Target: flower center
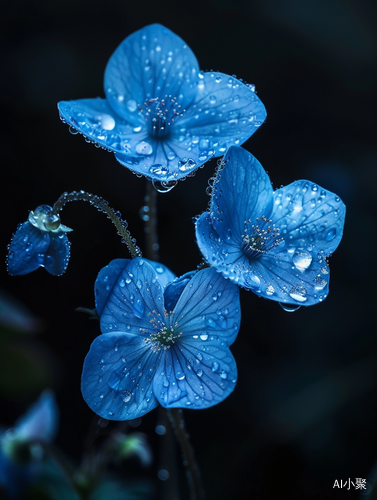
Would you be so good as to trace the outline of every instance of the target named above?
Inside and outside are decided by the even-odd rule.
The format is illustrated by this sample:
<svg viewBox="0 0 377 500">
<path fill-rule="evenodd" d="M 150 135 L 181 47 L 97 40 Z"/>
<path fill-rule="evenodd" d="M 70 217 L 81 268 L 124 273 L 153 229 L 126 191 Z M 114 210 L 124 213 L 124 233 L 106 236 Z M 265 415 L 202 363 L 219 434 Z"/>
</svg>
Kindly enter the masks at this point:
<svg viewBox="0 0 377 500">
<path fill-rule="evenodd" d="M 256 223 L 252 224 L 250 219 L 245 222 L 244 234 L 242 236 L 243 243 L 241 248 L 244 254 L 251 259 L 257 259 L 263 254 L 267 253 L 280 244 L 283 239 L 280 235 L 279 228 L 275 227 L 275 224 L 272 224 L 272 220 L 268 219 L 264 216 L 256 218 Z"/>
<path fill-rule="evenodd" d="M 149 135 L 155 138 L 165 138 L 170 132 L 170 126 L 178 120 L 183 114 L 185 110 L 178 103 L 176 98 L 171 96 L 165 96 L 165 98 L 160 99 L 158 97 L 146 100 L 143 105 L 138 105 L 140 112 L 143 113 L 148 125 L 148 131 Z"/>
<path fill-rule="evenodd" d="M 161 351 L 161 349 L 166 350 L 170 348 L 182 334 L 182 333 L 177 330 L 177 323 L 172 326 L 168 327 L 159 319 L 153 317 L 150 321 L 155 329 L 159 328 L 156 333 L 151 333 L 148 338 L 144 338 L 145 344 L 151 344 L 150 347 L 153 352 L 157 353 Z M 170 315 L 165 311 L 164 315 L 167 317 Z"/>
</svg>

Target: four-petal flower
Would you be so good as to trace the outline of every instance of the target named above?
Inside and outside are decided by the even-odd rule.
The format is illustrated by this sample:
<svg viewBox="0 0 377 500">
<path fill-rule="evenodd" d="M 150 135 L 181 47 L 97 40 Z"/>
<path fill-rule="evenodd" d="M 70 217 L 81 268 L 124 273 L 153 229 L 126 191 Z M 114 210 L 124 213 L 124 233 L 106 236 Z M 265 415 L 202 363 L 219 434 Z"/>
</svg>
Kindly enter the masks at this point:
<svg viewBox="0 0 377 500">
<path fill-rule="evenodd" d="M 163 26 L 155 24 L 143 28 L 126 38 L 114 52 L 107 65 L 104 78 L 105 99 L 84 99 L 72 101 L 63 101 L 58 104 L 61 117 L 88 139 L 115 153 L 116 159 L 134 172 L 145 176 L 166 186 L 190 174 L 212 157 L 221 156 L 231 144 L 243 144 L 265 120 L 266 114 L 264 106 L 251 87 L 234 78 L 218 72 L 200 72 L 195 56 L 182 39 Z"/>
<path fill-rule="evenodd" d="M 258 161 L 244 149 L 231 146 L 219 168 L 213 186 L 209 211 L 202 214 L 196 222 L 197 243 L 206 261 L 229 279 L 261 296 L 284 303 L 308 306 L 322 301 L 328 295 L 329 279 L 329 269 L 326 258 L 334 252 L 342 237 L 345 215 L 345 206 L 338 196 L 309 181 L 300 180 L 274 191 L 268 176 Z"/>
<path fill-rule="evenodd" d="M 165 266 L 140 258 L 131 260 L 119 259 L 113 261 L 100 271 L 96 283 L 96 306 L 99 314 L 102 334 L 94 340 L 84 363 L 82 378 L 82 392 L 84 398 L 92 410 L 104 418 L 112 420 L 125 420 L 140 417 L 160 404 L 166 408 L 181 407 L 199 409 L 210 407 L 222 401 L 233 391 L 237 377 L 236 363 L 229 349 L 236 337 L 240 326 L 240 308 L 238 287 L 211 268 L 189 273 L 173 281 L 173 274 Z"/>
<path fill-rule="evenodd" d="M 70 253 L 70 243 L 65 233 L 73 230 L 60 223 L 60 217 L 52 214 L 52 207 L 45 205 L 41 205 L 34 211 L 30 212 L 28 221 L 20 224 L 12 238 L 8 251 L 7 266 L 9 274 L 14 275 L 23 275 L 31 272 L 43 266 L 49 273 L 58 276 L 64 273 L 68 264 Z"/>
</svg>

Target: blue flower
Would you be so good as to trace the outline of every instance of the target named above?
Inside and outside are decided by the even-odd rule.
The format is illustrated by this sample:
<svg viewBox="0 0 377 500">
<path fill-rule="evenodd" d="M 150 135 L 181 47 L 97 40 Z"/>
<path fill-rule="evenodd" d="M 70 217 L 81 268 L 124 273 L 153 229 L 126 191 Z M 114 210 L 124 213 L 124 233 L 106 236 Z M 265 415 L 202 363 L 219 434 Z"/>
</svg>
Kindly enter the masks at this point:
<svg viewBox="0 0 377 500">
<path fill-rule="evenodd" d="M 326 258 L 334 252 L 342 237 L 345 215 L 345 206 L 338 196 L 309 181 L 300 180 L 274 191 L 268 176 L 258 161 L 244 149 L 231 146 L 218 170 L 213 185 L 209 212 L 203 213 L 196 222 L 197 243 L 206 261 L 228 278 L 261 296 L 283 303 L 308 306 L 322 301 L 328 295 L 329 281 L 329 269 Z"/>
<path fill-rule="evenodd" d="M 0 431 L 0 485 L 12 496 L 18 496 L 26 486 L 36 478 L 40 469 L 43 450 L 38 442 L 51 442 L 54 438 L 57 432 L 58 422 L 58 411 L 54 396 L 50 391 L 44 391 L 35 404 L 15 423 L 14 427 L 6 431 Z"/>
<path fill-rule="evenodd" d="M 174 182 L 190 174 L 212 157 L 223 155 L 231 144 L 243 144 L 265 120 L 266 114 L 264 106 L 253 90 L 253 86 L 247 85 L 231 76 L 216 72 L 200 72 L 195 56 L 182 39 L 163 26 L 155 24 L 143 28 L 126 38 L 114 52 L 106 67 L 104 78 L 105 99 L 84 99 L 72 101 L 63 101 L 58 104 L 61 118 L 88 139 L 115 153 L 116 159 L 123 165 L 135 172 L 153 180 L 165 183 Z"/>
<path fill-rule="evenodd" d="M 117 259 L 100 271 L 95 286 L 97 307 L 102 334 L 94 340 L 84 363 L 82 378 L 82 391 L 84 399 L 94 412 L 106 419 L 115 420 L 127 420 L 142 416 L 160 404 L 167 408 L 181 407 L 199 409 L 210 407 L 222 401 L 233 391 L 237 376 L 236 364 L 229 348 L 237 336 L 240 322 L 239 288 L 211 268 L 188 273 L 172 281 L 174 276 L 165 266 L 140 258 L 131 260 Z"/>
<path fill-rule="evenodd" d="M 35 211 L 31 211 L 27 221 L 19 225 L 15 233 L 12 238 L 8 251 L 7 265 L 9 274 L 14 275 L 23 275 L 31 272 L 43 266 L 50 273 L 54 275 L 62 275 L 65 271 L 68 264 L 70 252 L 70 243 L 65 233 L 73 230 L 60 223 L 60 217 L 52 214 L 52 207 L 45 205 L 41 205 Z"/>
</svg>

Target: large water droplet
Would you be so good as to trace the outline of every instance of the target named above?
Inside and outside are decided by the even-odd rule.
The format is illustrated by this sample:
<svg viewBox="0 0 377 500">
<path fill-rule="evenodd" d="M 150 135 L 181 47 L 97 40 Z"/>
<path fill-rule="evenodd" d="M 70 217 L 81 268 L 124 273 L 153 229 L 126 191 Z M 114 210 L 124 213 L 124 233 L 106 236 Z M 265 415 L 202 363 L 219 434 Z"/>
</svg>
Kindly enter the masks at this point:
<svg viewBox="0 0 377 500">
<path fill-rule="evenodd" d="M 136 111 L 137 107 L 137 104 L 135 100 L 128 100 L 127 105 L 128 110 L 131 112 L 132 112 Z"/>
<path fill-rule="evenodd" d="M 290 289 L 289 293 L 290 297 L 299 302 L 305 302 L 307 299 L 307 293 L 305 289 L 301 286 L 294 286 Z"/>
<path fill-rule="evenodd" d="M 322 290 L 327 285 L 327 281 L 326 280 L 319 276 L 317 276 L 314 280 L 314 285 L 315 289 L 320 290 Z"/>
<path fill-rule="evenodd" d="M 144 141 L 142 141 L 138 143 L 135 148 L 137 153 L 143 155 L 149 155 L 151 154 L 153 150 L 152 146 L 148 143 Z"/>
<path fill-rule="evenodd" d="M 281 303 L 279 303 L 283 310 L 287 312 L 293 312 L 297 311 L 301 307 L 300 305 L 296 305 Z"/>
<path fill-rule="evenodd" d="M 103 114 L 102 116 L 101 114 L 100 121 L 101 127 L 106 130 L 111 130 L 115 127 L 116 123 L 113 117 L 107 114 Z"/>
<path fill-rule="evenodd" d="M 308 252 L 302 249 L 297 249 L 299 250 L 296 250 L 292 257 L 292 261 L 296 268 L 302 271 L 307 269 L 310 265 L 312 261 L 312 255 Z"/>
<path fill-rule="evenodd" d="M 123 402 L 127 403 L 128 402 L 130 401 L 132 395 L 131 391 L 127 390 L 124 390 L 122 394 L 122 398 Z"/>
<path fill-rule="evenodd" d="M 177 181 L 159 181 L 153 178 L 152 183 L 153 185 L 156 190 L 161 193 L 165 193 L 170 191 L 177 185 Z"/>
<path fill-rule="evenodd" d="M 150 167 L 149 172 L 154 175 L 161 177 L 165 177 L 168 173 L 169 170 L 168 170 L 167 166 L 159 164 L 155 164 Z"/>
<path fill-rule="evenodd" d="M 184 172 L 192 169 L 196 166 L 196 162 L 191 158 L 181 158 L 183 159 L 178 162 L 178 167 L 180 171 Z"/>
</svg>

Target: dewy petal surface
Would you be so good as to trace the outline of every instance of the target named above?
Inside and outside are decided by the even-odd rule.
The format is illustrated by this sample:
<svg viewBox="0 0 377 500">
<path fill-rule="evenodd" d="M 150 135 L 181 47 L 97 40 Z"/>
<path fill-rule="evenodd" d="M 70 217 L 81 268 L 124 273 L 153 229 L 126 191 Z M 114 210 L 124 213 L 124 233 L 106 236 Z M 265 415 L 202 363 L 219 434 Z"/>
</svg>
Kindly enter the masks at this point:
<svg viewBox="0 0 377 500">
<path fill-rule="evenodd" d="M 119 46 L 111 56 L 105 71 L 104 84 L 106 97 L 110 105 L 118 115 L 135 125 L 141 121 L 138 105 L 142 105 L 146 99 L 169 96 L 175 97 L 184 108 L 194 99 L 197 77 L 199 69 L 195 55 L 182 39 L 165 27 L 158 24 L 153 24 L 145 27 L 127 37 Z"/>
<path fill-rule="evenodd" d="M 222 342 L 227 346 L 231 345 L 236 338 L 240 325 L 239 288 L 228 280 L 226 280 L 213 268 L 208 268 L 196 273 L 184 289 L 174 309 L 174 320 L 178 325 L 182 336 L 182 340 L 189 343 L 194 342 L 199 338 L 200 349 L 206 346 L 201 341 L 206 336 L 205 340 L 212 336 L 221 336 Z"/>
<path fill-rule="evenodd" d="M 298 180 L 274 192 L 274 208 L 271 217 L 279 227 L 287 246 L 296 247 L 315 246 L 318 251 L 322 251 L 323 255 L 327 256 L 334 252 L 342 238 L 345 215 L 345 205 L 337 195 L 320 187 L 316 184 L 305 180 Z"/>
<path fill-rule="evenodd" d="M 217 72 L 200 72 L 195 100 L 188 106 L 185 113 L 178 123 L 180 129 L 184 128 L 190 131 L 190 135 L 200 137 L 202 141 L 208 141 L 211 148 L 215 150 L 215 156 L 223 155 L 231 145 L 240 144 L 247 140 L 266 119 L 266 110 L 258 96 L 250 87 L 231 76 Z"/>
<path fill-rule="evenodd" d="M 153 384 L 154 392 L 161 405 L 167 408 L 184 407 L 195 409 L 201 409 L 210 407 L 224 400 L 234 389 L 237 378 L 237 370 L 235 361 L 230 351 L 219 338 L 214 337 L 206 342 L 200 341 L 195 344 L 182 340 L 178 346 L 166 351 L 165 356 L 161 357 L 160 363 Z"/>
<path fill-rule="evenodd" d="M 244 231 L 246 222 L 250 220 L 255 223 L 256 218 L 262 216 L 268 217 L 272 211 L 273 201 L 272 195 L 273 191 L 269 177 L 257 159 L 243 148 L 231 147 L 224 157 L 222 165 L 218 168 L 213 186 L 210 207 L 210 213 L 212 225 L 222 239 L 239 241 Z"/>
<path fill-rule="evenodd" d="M 140 262 L 145 262 L 153 268 L 157 276 L 151 277 L 151 283 L 155 283 L 157 277 L 160 285 L 164 288 L 175 279 L 175 275 L 164 265 L 147 259 L 137 258 L 133 260 L 127 259 L 116 259 L 112 261 L 99 272 L 95 284 L 95 291 L 96 307 L 97 313 L 101 316 L 104 308 L 115 286 L 119 287 L 122 289 L 131 284 L 135 271 L 137 272 L 140 267 Z M 147 272 L 152 272 L 149 268 Z"/>
<path fill-rule="evenodd" d="M 32 272 L 40 267 L 45 267 L 50 274 L 57 275 L 62 275 L 66 269 L 68 264 L 70 252 L 70 244 L 65 232 L 55 232 L 43 231 L 35 227 L 28 221 L 19 225 L 10 243 L 8 254 L 8 272 L 12 275 L 23 275 Z"/>
<path fill-rule="evenodd" d="M 100 316 L 101 331 L 105 333 L 110 332 L 123 332 L 144 337 L 155 332 L 150 322 L 151 316 L 159 315 L 163 318 L 164 308 L 163 289 L 158 279 L 157 271 L 144 259 L 136 258 L 128 261 L 122 271 L 118 274 L 121 265 L 117 261 L 101 270 L 96 282 L 97 298 L 96 303 L 101 311 Z"/>
<path fill-rule="evenodd" d="M 84 362 L 81 386 L 83 397 L 91 409 L 100 416 L 109 420 L 125 420 L 138 418 L 156 407 L 158 403 L 153 393 L 152 383 L 155 372 L 159 362 L 159 355 L 149 349 L 143 338 L 137 337 L 123 333 L 118 334 L 106 333 L 96 338 L 93 342 Z"/>
</svg>

